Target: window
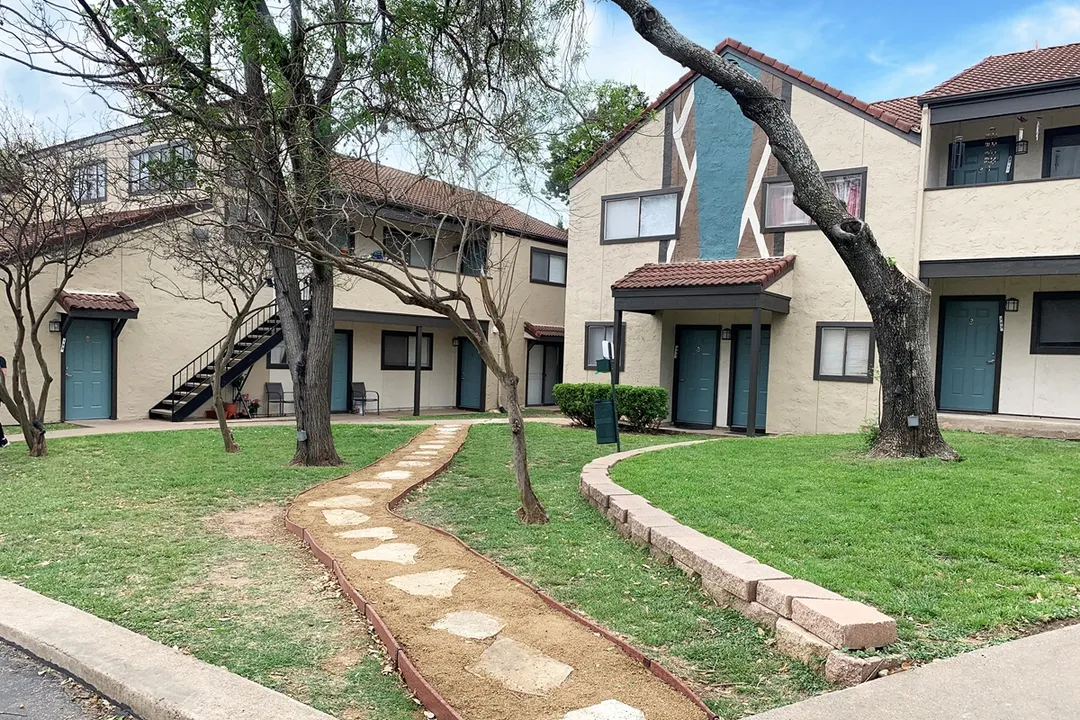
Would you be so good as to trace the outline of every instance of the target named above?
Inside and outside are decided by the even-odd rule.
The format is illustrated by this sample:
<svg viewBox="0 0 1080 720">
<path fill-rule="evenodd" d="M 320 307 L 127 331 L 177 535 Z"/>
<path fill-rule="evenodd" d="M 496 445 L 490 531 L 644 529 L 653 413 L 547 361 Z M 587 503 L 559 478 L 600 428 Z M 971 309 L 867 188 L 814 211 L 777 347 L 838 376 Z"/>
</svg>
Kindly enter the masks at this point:
<svg viewBox="0 0 1080 720">
<path fill-rule="evenodd" d="M 596 369 L 596 360 L 603 357 L 602 346 L 603 340 L 614 342 L 614 323 L 586 323 L 585 350 L 585 369 Z M 625 369 L 626 326 L 624 322 L 622 329 L 620 347 L 618 354 L 619 366 L 620 370 Z"/>
<path fill-rule="evenodd" d="M 794 189 L 791 181 L 766 179 L 765 184 L 765 198 L 764 221 L 765 231 L 782 230 L 796 228 L 804 229 L 816 227 L 811 219 L 794 205 L 793 196 Z M 826 183 L 830 186 L 837 198 L 844 204 L 851 215 L 858 218 L 863 218 L 865 204 L 864 191 L 866 176 L 865 170 L 824 173 Z"/>
<path fill-rule="evenodd" d="M 460 272 L 465 275 L 472 276 L 480 276 L 484 274 L 486 267 L 487 260 L 488 244 L 486 238 L 474 238 L 474 239 L 466 241 L 466 245 L 461 254 L 461 263 Z"/>
<path fill-rule="evenodd" d="M 286 347 L 283 340 L 271 349 L 267 357 L 267 368 L 272 369 L 288 369 L 288 362 L 286 354 Z"/>
<path fill-rule="evenodd" d="M 416 333 L 384 330 L 382 334 L 382 370 L 415 370 L 416 346 Z M 421 359 L 421 370 L 432 370 L 433 335 L 429 333 L 423 333 Z"/>
<path fill-rule="evenodd" d="M 1031 354 L 1080 354 L 1080 292 L 1036 292 L 1033 297 L 1033 308 L 1031 350 Z"/>
<path fill-rule="evenodd" d="M 601 243 L 633 242 L 637 241 L 669 239 L 676 236 L 678 224 L 678 207 L 679 191 L 663 190 L 643 194 L 611 196 L 602 200 Z"/>
<path fill-rule="evenodd" d="M 531 252 L 530 273 L 530 282 L 562 286 L 566 285 L 567 254 L 533 248 Z"/>
<path fill-rule="evenodd" d="M 144 194 L 162 191 L 167 189 L 190 188 L 194 186 L 194 152 L 185 142 L 149 148 L 131 155 L 129 159 L 129 193 L 134 194 Z"/>
<path fill-rule="evenodd" d="M 814 380 L 861 382 L 869 383 L 873 381 L 874 349 L 873 323 L 842 323 L 822 322 L 817 325 Z"/>
<path fill-rule="evenodd" d="M 332 231 L 332 238 L 333 246 L 339 249 L 342 255 L 351 255 L 355 254 L 356 248 L 356 234 L 354 230 L 338 223 Z"/>
<path fill-rule="evenodd" d="M 1046 131 L 1044 155 L 1044 169 L 1043 176 L 1050 178 L 1080 177 L 1080 126 Z"/>
<path fill-rule="evenodd" d="M 403 259 L 409 266 L 427 268 L 431 267 L 434 254 L 435 238 L 421 233 L 409 232 L 387 227 L 384 230 L 384 244 L 388 253 L 396 259 Z"/>
<path fill-rule="evenodd" d="M 75 169 L 72 180 L 72 197 L 75 202 L 82 204 L 98 203 L 105 200 L 107 191 L 107 168 L 105 160 L 101 160 L 81 166 Z"/>
</svg>

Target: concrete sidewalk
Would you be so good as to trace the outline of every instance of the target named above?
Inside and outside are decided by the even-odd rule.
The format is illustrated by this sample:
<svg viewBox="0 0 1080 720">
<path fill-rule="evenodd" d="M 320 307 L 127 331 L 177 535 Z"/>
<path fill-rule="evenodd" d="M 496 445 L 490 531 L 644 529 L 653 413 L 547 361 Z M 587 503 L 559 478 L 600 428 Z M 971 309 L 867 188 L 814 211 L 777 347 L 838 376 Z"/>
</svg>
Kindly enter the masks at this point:
<svg viewBox="0 0 1080 720">
<path fill-rule="evenodd" d="M 1080 716 L 1080 624 L 965 654 L 852 688 L 820 696 L 783 708 L 753 716 L 754 720 L 958 720 L 1063 720 Z"/>
</svg>

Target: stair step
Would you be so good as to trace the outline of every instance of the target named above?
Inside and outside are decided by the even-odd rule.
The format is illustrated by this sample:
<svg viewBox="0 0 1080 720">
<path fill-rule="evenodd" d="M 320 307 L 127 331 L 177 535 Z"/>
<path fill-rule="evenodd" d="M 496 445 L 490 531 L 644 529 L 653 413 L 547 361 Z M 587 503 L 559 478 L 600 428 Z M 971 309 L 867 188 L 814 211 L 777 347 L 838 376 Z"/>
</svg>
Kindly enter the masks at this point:
<svg viewBox="0 0 1080 720">
<path fill-rule="evenodd" d="M 150 415 L 155 417 L 159 417 L 167 419 L 172 419 L 172 412 L 173 411 L 155 408 L 150 410 Z"/>
</svg>

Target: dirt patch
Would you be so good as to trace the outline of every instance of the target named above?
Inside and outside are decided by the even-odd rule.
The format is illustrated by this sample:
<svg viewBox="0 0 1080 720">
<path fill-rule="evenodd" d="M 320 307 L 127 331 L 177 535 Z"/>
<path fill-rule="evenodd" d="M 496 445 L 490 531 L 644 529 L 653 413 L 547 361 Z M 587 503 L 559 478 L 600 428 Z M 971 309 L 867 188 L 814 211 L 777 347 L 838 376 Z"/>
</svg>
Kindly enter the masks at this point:
<svg viewBox="0 0 1080 720">
<path fill-rule="evenodd" d="M 217 566 L 210 570 L 207 580 L 207 584 L 225 588 L 241 589 L 254 585 L 255 579 L 250 577 L 247 562 L 240 560 L 233 560 Z"/>
<path fill-rule="evenodd" d="M 350 646 L 343 648 L 323 661 L 322 668 L 327 672 L 335 675 L 342 676 L 362 661 L 364 654 L 359 648 Z"/>
<path fill-rule="evenodd" d="M 204 519 L 204 525 L 208 531 L 223 534 L 234 539 L 253 540 L 275 544 L 290 542 L 290 538 L 284 528 L 284 507 L 272 504 L 262 504 L 257 506 L 236 510 L 222 511 Z"/>
<path fill-rule="evenodd" d="M 290 507 L 289 519 L 307 529 L 317 544 L 337 560 L 354 587 L 371 603 L 426 679 L 468 720 L 549 719 L 614 698 L 644 712 L 650 720 L 688 720 L 705 717 L 702 711 L 600 635 L 547 605 L 528 588 L 505 577 L 489 562 L 470 553 L 455 540 L 388 511 L 385 503 L 450 460 L 466 437 L 464 428 L 451 437 L 430 429 L 415 437 L 409 444 L 365 469 L 316 487 L 301 495 Z M 412 478 L 393 481 L 393 488 L 365 493 L 378 502 L 366 510 L 371 516 L 370 525 L 393 527 L 398 542 L 418 546 L 414 565 L 354 559 L 353 553 L 378 547 L 378 539 L 343 538 L 325 521 L 321 509 L 308 504 L 342 494 L 353 482 L 373 480 L 378 473 L 391 470 L 419 444 L 436 442 L 447 444 L 426 468 L 411 468 Z M 499 681 L 466 672 L 498 638 L 511 639 L 574 668 L 567 679 L 542 696 L 517 693 Z M 393 577 L 449 569 L 464 571 L 465 576 L 448 597 L 438 598 L 409 595 L 386 583 Z M 431 627 L 449 612 L 480 611 L 506 624 L 497 637 L 472 641 Z"/>
</svg>

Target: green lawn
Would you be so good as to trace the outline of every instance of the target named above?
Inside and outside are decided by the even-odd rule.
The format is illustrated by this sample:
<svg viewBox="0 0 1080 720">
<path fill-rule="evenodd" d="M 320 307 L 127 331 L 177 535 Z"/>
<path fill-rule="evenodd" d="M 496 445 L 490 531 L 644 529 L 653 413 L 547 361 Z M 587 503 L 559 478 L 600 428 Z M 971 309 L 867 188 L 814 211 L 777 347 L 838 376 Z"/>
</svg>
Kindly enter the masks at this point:
<svg viewBox="0 0 1080 720">
<path fill-rule="evenodd" d="M 784 571 L 875 606 L 898 619 L 901 649 L 919 658 L 945 656 L 1038 629 L 1036 623 L 1080 616 L 1080 443 L 953 433 L 946 436 L 964 458 L 959 464 L 927 460 L 871 461 L 863 458 L 864 439 L 856 436 L 783 437 L 757 440 L 733 439 L 639 456 L 613 468 L 614 481 L 642 495 L 690 525 Z"/>
<path fill-rule="evenodd" d="M 54 439 L 47 458 L 35 459 L 14 451 L 0 455 L 0 576 L 186 651 L 330 712 L 350 719 L 399 720 L 418 718 L 416 707 L 393 674 L 383 674 L 380 652 L 367 634 L 367 625 L 341 597 L 335 583 L 281 525 L 280 506 L 311 485 L 343 474 L 343 468 L 295 469 L 286 467 L 294 448 L 293 427 L 239 427 L 234 430 L 244 452 L 225 456 L 215 429 Z M 351 468 L 368 464 L 409 439 L 422 428 L 335 425 L 338 449 Z"/>
<path fill-rule="evenodd" d="M 614 446 L 597 446 L 592 431 L 533 423 L 527 429 L 533 486 L 550 513 L 551 523 L 545 526 L 522 526 L 513 514 L 518 505 L 510 463 L 508 427 L 498 425 L 474 426 L 450 469 L 412 497 L 406 511 L 414 517 L 452 530 L 471 545 L 578 610 L 623 635 L 687 679 L 723 718 L 736 718 L 793 701 L 825 689 L 824 681 L 805 667 L 774 652 L 768 638 L 738 613 L 719 608 L 677 570 L 652 561 L 647 554 L 625 542 L 577 492 L 580 470 L 592 458 L 614 452 Z M 622 434 L 625 449 L 672 441 L 669 437 Z"/>
</svg>

